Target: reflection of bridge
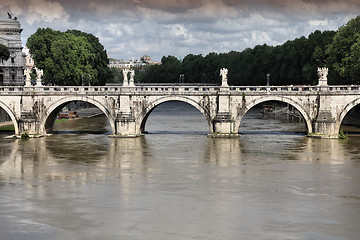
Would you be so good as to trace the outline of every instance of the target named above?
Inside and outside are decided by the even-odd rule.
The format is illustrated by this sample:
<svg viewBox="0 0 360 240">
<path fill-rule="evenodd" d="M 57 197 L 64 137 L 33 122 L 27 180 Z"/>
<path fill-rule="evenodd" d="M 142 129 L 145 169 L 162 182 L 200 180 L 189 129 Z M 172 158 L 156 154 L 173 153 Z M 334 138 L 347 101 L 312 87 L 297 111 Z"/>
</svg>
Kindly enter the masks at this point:
<svg viewBox="0 0 360 240">
<path fill-rule="evenodd" d="M 174 85 L 164 85 L 160 86 L 150 85 L 130 85 L 128 86 L 76 87 L 65 86 L 60 87 L 38 86 L 30 86 L 0 87 L 0 107 L 8 113 L 14 123 L 16 135 L 26 131 L 32 134 L 43 134 L 50 133 L 58 112 L 71 101 L 82 101 L 91 103 L 98 107 L 108 118 L 114 135 L 123 136 L 137 136 L 144 132 L 147 118 L 157 105 L 169 101 L 181 101 L 192 105 L 202 113 L 208 122 L 210 133 L 221 136 L 230 136 L 237 132 L 243 117 L 249 109 L 260 103 L 267 101 L 279 101 L 287 103 L 295 107 L 303 116 L 308 132 L 327 137 L 337 137 L 341 123 L 347 113 L 355 106 L 360 103 L 360 86 L 243 86 L 220 86 L 194 85 L 190 86 Z"/>
</svg>

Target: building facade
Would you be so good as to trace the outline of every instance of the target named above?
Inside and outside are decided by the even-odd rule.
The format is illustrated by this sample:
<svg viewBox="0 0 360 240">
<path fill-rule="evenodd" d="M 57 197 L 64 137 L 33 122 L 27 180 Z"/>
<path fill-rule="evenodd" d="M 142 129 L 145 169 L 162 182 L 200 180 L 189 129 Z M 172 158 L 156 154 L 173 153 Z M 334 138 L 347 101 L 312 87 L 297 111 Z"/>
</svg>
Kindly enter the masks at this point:
<svg viewBox="0 0 360 240">
<path fill-rule="evenodd" d="M 18 22 L 16 18 L 12 19 L 10 15 L 8 20 L 0 20 L 0 43 L 8 47 L 10 53 L 10 57 L 7 61 L 3 60 L 0 60 L 0 85 L 24 85 L 24 65 L 22 53 L 21 33 L 22 31 L 19 20 Z"/>
<path fill-rule="evenodd" d="M 115 59 L 109 59 L 109 67 L 112 68 L 123 69 L 138 68 L 142 69 L 141 68 L 147 65 L 158 65 L 162 63 L 151 60 L 151 57 L 147 55 L 145 55 L 141 57 L 140 60 L 136 60 L 132 59 L 133 60 L 126 61 L 122 59 L 121 60 Z"/>
<path fill-rule="evenodd" d="M 126 61 L 122 60 L 112 59 L 109 62 L 109 66 L 110 68 L 125 69 L 136 68 L 140 68 L 146 65 L 145 63 L 138 61 Z"/>
</svg>

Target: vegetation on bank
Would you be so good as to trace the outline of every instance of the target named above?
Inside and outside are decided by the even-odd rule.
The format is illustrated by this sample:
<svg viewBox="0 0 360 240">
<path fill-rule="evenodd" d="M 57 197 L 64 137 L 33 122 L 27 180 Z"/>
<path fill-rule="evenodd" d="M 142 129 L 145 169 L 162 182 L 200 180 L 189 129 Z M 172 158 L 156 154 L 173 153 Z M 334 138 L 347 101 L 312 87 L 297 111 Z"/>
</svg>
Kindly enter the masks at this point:
<svg viewBox="0 0 360 240">
<path fill-rule="evenodd" d="M 5 126 L 0 126 L 0 131 L 6 131 L 4 132 L 11 131 L 15 131 L 14 125 L 9 125 Z"/>
<path fill-rule="evenodd" d="M 57 119 L 56 118 L 55 123 L 59 123 L 64 122 L 70 120 L 68 118 L 65 118 L 61 119 Z"/>
<path fill-rule="evenodd" d="M 348 134 L 347 133 L 343 133 L 345 132 L 341 129 L 339 133 L 339 137 L 338 135 L 339 139 L 347 139 L 348 138 Z"/>
<path fill-rule="evenodd" d="M 138 71 L 136 78 L 136 82 L 153 83 L 213 83 L 220 84 L 219 70 L 224 67 L 229 69 L 228 80 L 230 85 L 267 85 L 266 75 L 270 73 L 270 85 L 288 85 L 292 84 L 307 85 L 314 85 L 318 84 L 317 67 L 329 67 L 329 73 L 328 80 L 329 84 L 359 84 L 360 82 L 360 38 L 360 15 L 354 19 L 350 20 L 345 26 L 340 27 L 338 31 L 316 31 L 312 33 L 307 37 L 301 37 L 278 46 L 259 45 L 253 48 L 248 48 L 241 52 L 232 51 L 228 53 L 219 54 L 215 53 L 211 53 L 205 56 L 199 55 L 189 54 L 181 61 L 173 56 L 162 57 L 162 65 L 151 66 L 147 66 L 144 71 Z M 179 78 L 180 74 L 183 74 L 184 78 Z"/>
<path fill-rule="evenodd" d="M 2 132 L 15 131 L 14 125 L 8 125 L 4 126 L 0 126 L 0 132 Z M 55 123 L 58 123 L 67 121 L 70 119 L 59 119 L 55 120 Z"/>
</svg>

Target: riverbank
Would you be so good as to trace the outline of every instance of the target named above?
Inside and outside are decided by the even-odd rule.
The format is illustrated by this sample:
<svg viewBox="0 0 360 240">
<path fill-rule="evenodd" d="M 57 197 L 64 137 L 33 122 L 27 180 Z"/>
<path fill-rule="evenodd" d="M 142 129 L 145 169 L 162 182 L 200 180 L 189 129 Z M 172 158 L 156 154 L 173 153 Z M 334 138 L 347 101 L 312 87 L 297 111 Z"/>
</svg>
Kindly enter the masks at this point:
<svg viewBox="0 0 360 240">
<path fill-rule="evenodd" d="M 95 107 L 91 108 L 87 108 L 79 109 L 76 110 L 79 116 L 79 118 L 86 118 L 95 117 L 103 114 L 103 113 L 99 108 Z"/>
<path fill-rule="evenodd" d="M 10 121 L 6 121 L 8 122 L 0 122 L 0 131 L 4 132 L 15 131 L 15 129 L 13 123 Z"/>
<path fill-rule="evenodd" d="M 89 118 L 98 116 L 103 114 L 103 112 L 99 109 L 95 107 L 93 108 L 87 108 L 75 110 L 77 111 L 79 115 L 79 119 L 82 118 Z M 0 132 L 8 132 L 15 131 L 14 126 L 12 121 L 7 121 L 5 122 L 0 122 Z M 68 121 L 70 119 L 59 119 L 55 120 L 56 123 L 64 121 Z M 71 119 L 71 120 L 75 120 L 76 118 L 75 119 Z"/>
</svg>

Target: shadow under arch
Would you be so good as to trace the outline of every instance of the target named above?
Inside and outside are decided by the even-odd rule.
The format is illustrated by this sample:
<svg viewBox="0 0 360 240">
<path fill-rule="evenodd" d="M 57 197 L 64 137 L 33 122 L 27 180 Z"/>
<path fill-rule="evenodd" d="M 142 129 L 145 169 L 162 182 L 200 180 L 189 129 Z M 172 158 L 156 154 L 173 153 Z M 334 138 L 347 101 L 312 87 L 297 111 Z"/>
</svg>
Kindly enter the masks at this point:
<svg viewBox="0 0 360 240">
<path fill-rule="evenodd" d="M 84 99 L 84 98 L 80 96 L 78 97 L 74 96 L 76 97 L 65 97 L 57 101 L 50 105 L 46 114 L 40 123 L 40 128 L 43 134 L 52 132 L 53 126 L 58 113 L 62 110 L 61 109 L 71 102 L 76 101 L 80 101 L 90 103 L 92 104 L 101 110 L 106 116 L 111 126 L 112 131 L 113 135 L 116 131 L 115 130 L 115 123 L 113 118 L 110 112 L 104 105 L 97 101 L 93 99 L 89 98 Z"/>
<path fill-rule="evenodd" d="M 246 113 L 255 106 L 264 102 L 273 101 L 277 101 L 286 103 L 291 105 L 297 109 L 301 114 L 305 122 L 306 127 L 307 129 L 307 133 L 311 133 L 313 131 L 311 119 L 309 115 L 303 108 L 303 107 L 290 99 L 284 97 L 270 96 L 264 96 L 266 97 L 261 97 L 257 98 L 249 103 L 246 104 L 246 109 L 236 118 L 235 123 L 235 129 L 239 130 L 241 123 L 242 120 Z"/>
<path fill-rule="evenodd" d="M 10 117 L 13 123 L 15 131 L 15 134 L 18 135 L 19 133 L 18 123 L 14 113 L 13 112 L 8 106 L 1 101 L 0 102 L 0 108 L 2 108 Z"/>
<path fill-rule="evenodd" d="M 340 132 L 340 128 L 343 121 L 347 114 L 355 107 L 360 104 L 360 98 L 357 99 L 348 103 L 340 113 L 337 121 L 335 127 L 337 131 L 335 132 Z"/>
<path fill-rule="evenodd" d="M 195 108 L 200 111 L 205 118 L 208 124 L 210 133 L 212 128 L 213 130 L 213 124 L 212 124 L 210 115 L 207 110 L 202 107 L 202 106 L 192 99 L 186 97 L 172 96 L 167 96 L 150 103 L 149 105 L 142 113 L 137 119 L 137 124 L 139 124 L 141 133 L 145 133 L 145 126 L 148 118 L 155 108 L 161 104 L 165 103 L 166 102 L 170 102 L 175 101 L 187 103 Z"/>
</svg>

